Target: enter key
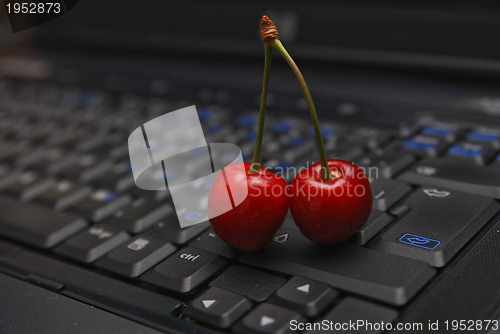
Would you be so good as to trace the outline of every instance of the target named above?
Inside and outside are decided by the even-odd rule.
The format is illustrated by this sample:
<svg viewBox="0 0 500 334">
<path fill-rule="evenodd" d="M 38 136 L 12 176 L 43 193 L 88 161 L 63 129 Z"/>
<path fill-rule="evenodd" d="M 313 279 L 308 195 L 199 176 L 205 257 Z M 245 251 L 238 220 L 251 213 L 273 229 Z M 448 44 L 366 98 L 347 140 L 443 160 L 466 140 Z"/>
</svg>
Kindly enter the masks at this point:
<svg viewBox="0 0 500 334">
<path fill-rule="evenodd" d="M 435 187 L 423 187 L 418 189 L 401 204 L 407 210 L 395 210 L 407 213 L 402 217 L 370 246 L 378 250 L 427 262 L 434 267 L 442 267 L 499 211 L 500 205 L 493 199 Z"/>
</svg>

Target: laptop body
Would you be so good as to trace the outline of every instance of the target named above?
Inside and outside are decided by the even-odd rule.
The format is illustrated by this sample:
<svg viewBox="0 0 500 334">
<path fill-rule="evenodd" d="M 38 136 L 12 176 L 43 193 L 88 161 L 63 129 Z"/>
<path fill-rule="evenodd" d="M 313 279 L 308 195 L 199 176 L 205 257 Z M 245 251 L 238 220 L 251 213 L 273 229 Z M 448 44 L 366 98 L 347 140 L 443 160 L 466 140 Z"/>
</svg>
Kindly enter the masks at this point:
<svg viewBox="0 0 500 334">
<path fill-rule="evenodd" d="M 500 15 L 494 2 L 474 2 L 401 4 L 393 3 L 268 3 L 238 4 L 193 2 L 176 4 L 111 2 L 105 4 L 81 3 L 62 17 L 31 30 L 35 43 L 27 47 L 51 67 L 49 74 L 34 78 L 8 73 L 4 101 L 4 137 L 8 147 L 35 146 L 37 142 L 24 127 L 17 134 L 13 122 L 36 119 L 36 126 L 55 126 L 57 137 L 77 132 L 76 140 L 54 141 L 41 149 L 63 148 L 64 158 L 48 170 L 33 150 L 7 152 L 4 161 L 9 170 L 2 189 L 3 223 L 1 268 L 5 299 L 2 308 L 5 326 L 16 332 L 67 332 L 69 327 L 83 333 L 99 331 L 162 332 L 279 332 L 324 329 L 313 324 L 326 320 L 325 329 L 367 332 L 390 332 L 382 323 L 414 325 L 413 331 L 465 330 L 479 322 L 482 332 L 494 331 L 498 313 L 498 211 L 496 178 L 499 50 L 495 40 Z M 331 154 L 367 166 L 378 166 L 380 172 L 373 186 L 380 195 L 370 225 L 376 232 L 359 235 L 345 246 L 322 248 L 303 240 L 289 217 L 271 245 L 259 254 L 240 254 L 217 240 L 207 225 L 185 232 L 172 223 L 163 206 L 169 200 L 154 192 L 141 192 L 133 184 L 115 181 L 108 172 L 115 166 L 119 181 L 127 177 L 118 167 L 128 159 L 124 138 L 135 128 L 158 115 L 196 104 L 208 141 L 231 141 L 251 153 L 253 125 L 244 122 L 258 110 L 263 58 L 257 27 L 262 14 L 271 15 L 282 32 L 282 40 L 302 68 L 323 122 L 337 133 L 331 137 Z M 295 126 L 305 142 L 310 141 L 308 119 L 298 85 L 286 65 L 277 56 L 273 61 L 268 118 L 269 142 L 285 141 L 282 151 L 300 151 L 289 143 L 292 134 L 273 127 L 283 119 Z M 161 257 L 137 275 L 112 261 L 117 249 L 147 237 L 158 241 Z M 72 229 L 57 240 L 29 236 L 35 218 L 56 213 Z M 198 281 L 189 275 L 182 282 L 196 282 L 184 289 L 168 283 L 173 268 L 190 255 L 206 257 L 211 269 L 187 268 L 203 278 Z M 54 203 L 45 194 L 66 179 L 78 185 L 79 196 Z M 79 251 L 104 232 L 113 232 L 113 242 L 106 245 L 103 252 Z M 264 163 L 276 172 L 282 172 L 286 157 L 269 148 Z M 310 306 L 293 298 L 306 296 L 311 286 L 323 293 Z M 315 161 L 313 148 L 292 158 L 290 164 L 305 165 L 307 159 Z M 218 314 L 213 306 L 227 300 L 234 304 L 229 316 Z M 115 214 L 120 211 L 137 216 L 127 225 Z M 17 184 L 36 172 L 42 183 Z M 334 326 L 365 319 L 364 326 L 340 328 Z M 158 214 L 146 226 L 136 222 L 151 212 Z M 368 319 L 349 316 L 359 309 Z M 89 169 L 77 161 L 94 159 Z M 109 198 L 99 205 L 89 199 Z M 137 214 L 134 204 L 148 209 Z M 118 139 L 110 144 L 111 133 Z"/>
</svg>

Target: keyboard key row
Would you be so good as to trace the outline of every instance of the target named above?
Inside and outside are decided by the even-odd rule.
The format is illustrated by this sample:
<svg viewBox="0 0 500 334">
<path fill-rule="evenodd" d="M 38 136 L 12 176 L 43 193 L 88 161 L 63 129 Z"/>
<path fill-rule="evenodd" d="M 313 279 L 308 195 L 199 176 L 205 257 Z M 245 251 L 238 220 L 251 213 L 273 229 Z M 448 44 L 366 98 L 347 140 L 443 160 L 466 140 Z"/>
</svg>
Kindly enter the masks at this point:
<svg viewBox="0 0 500 334">
<path fill-rule="evenodd" d="M 243 263 L 266 269 L 284 273 L 290 275 L 298 275 L 315 280 L 348 292 L 376 299 L 394 305 L 404 305 L 421 289 L 434 274 L 435 270 L 423 262 L 418 261 L 354 245 L 348 243 L 336 246 L 320 247 L 313 244 L 302 236 L 298 231 L 291 229 L 283 229 L 278 233 L 287 234 L 286 241 L 273 242 L 262 251 L 244 254 L 240 259 Z"/>
</svg>

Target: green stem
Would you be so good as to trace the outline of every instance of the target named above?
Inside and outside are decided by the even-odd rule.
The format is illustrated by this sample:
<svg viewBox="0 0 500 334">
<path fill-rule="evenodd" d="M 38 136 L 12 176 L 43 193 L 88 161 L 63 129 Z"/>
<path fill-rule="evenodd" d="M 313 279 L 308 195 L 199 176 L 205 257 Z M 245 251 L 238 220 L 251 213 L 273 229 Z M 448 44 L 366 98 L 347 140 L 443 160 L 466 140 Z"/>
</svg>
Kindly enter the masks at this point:
<svg viewBox="0 0 500 334">
<path fill-rule="evenodd" d="M 272 57 L 272 48 L 269 44 L 265 43 L 264 45 L 265 55 L 265 62 L 263 80 L 261 100 L 260 107 L 258 125 L 255 148 L 252 163 L 248 171 L 248 174 L 260 174 L 260 159 L 263 137 L 267 99 L 269 82 L 271 65 Z"/>
<path fill-rule="evenodd" d="M 278 50 L 278 51 L 291 68 L 298 80 L 306 100 L 312 120 L 316 138 L 316 143 L 318 150 L 322 168 L 322 180 L 327 181 L 332 181 L 341 175 L 336 171 L 335 176 L 330 169 L 323 140 L 319 122 L 314 104 L 310 92 L 304 79 L 299 69 L 280 41 L 276 38 L 271 45 Z"/>
</svg>

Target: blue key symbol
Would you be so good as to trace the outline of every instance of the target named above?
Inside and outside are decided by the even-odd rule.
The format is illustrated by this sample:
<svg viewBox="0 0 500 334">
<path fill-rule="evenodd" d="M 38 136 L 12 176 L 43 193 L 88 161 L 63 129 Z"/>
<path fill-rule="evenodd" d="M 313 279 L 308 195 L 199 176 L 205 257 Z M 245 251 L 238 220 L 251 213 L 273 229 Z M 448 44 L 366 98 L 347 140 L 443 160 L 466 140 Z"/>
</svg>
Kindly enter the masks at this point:
<svg viewBox="0 0 500 334">
<path fill-rule="evenodd" d="M 427 238 L 425 237 L 412 234 L 405 234 L 398 240 L 402 243 L 403 243 L 418 247 L 431 250 L 436 248 L 442 243 L 438 240 Z"/>
</svg>

